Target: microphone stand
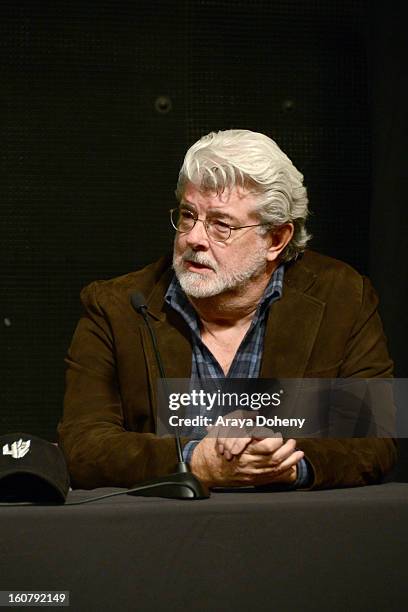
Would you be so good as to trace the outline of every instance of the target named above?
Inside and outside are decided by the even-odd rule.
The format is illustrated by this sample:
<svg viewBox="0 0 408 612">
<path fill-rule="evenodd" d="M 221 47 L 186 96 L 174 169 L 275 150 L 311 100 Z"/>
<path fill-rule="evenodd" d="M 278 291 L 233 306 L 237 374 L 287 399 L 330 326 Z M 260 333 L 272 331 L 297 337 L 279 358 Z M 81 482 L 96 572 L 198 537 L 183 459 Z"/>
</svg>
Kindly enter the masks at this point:
<svg viewBox="0 0 408 612">
<path fill-rule="evenodd" d="M 127 491 L 127 494 L 133 495 L 161 497 L 175 499 L 205 499 L 209 498 L 210 494 L 207 487 L 192 473 L 188 464 L 184 461 L 179 433 L 176 429 L 175 432 L 175 440 L 177 456 L 178 460 L 175 472 L 167 475 L 143 482 Z M 131 295 L 131 303 L 136 312 L 141 314 L 148 329 L 154 350 L 156 359 L 161 377 L 167 390 L 166 378 L 165 373 L 157 343 L 156 336 L 147 316 L 147 308 L 144 297 L 141 293 L 138 292 Z"/>
</svg>

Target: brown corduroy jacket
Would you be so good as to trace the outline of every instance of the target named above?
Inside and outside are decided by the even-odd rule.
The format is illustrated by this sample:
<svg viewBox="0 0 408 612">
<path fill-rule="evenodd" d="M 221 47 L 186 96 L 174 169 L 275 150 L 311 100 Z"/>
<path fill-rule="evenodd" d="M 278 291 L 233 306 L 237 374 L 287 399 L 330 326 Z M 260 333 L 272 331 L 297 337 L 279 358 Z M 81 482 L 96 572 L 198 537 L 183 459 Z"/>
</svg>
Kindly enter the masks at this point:
<svg viewBox="0 0 408 612">
<path fill-rule="evenodd" d="M 189 378 L 191 374 L 192 351 L 189 328 L 182 318 L 165 303 L 164 296 L 172 276 L 171 259 L 166 257 L 140 270 L 111 280 L 93 282 L 80 293 L 86 311 L 78 324 L 67 358 L 66 391 L 63 417 L 58 427 L 60 443 L 66 456 L 74 488 L 93 488 L 105 486 L 129 487 L 139 481 L 174 471 L 176 460 L 174 439 L 155 436 L 156 380 L 159 375 L 151 342 L 142 318 L 130 304 L 130 295 L 138 290 L 146 296 L 149 317 L 154 327 L 167 378 Z M 307 250 L 300 259 L 286 268 L 282 298 L 271 305 L 267 323 L 260 376 L 265 378 L 388 377 L 392 375 L 392 366 L 377 308 L 377 297 L 369 281 L 346 264 Z M 297 447 L 303 450 L 313 470 L 312 488 L 355 486 L 378 482 L 393 466 L 396 460 L 395 442 L 389 438 L 303 439 L 297 439 Z"/>
</svg>

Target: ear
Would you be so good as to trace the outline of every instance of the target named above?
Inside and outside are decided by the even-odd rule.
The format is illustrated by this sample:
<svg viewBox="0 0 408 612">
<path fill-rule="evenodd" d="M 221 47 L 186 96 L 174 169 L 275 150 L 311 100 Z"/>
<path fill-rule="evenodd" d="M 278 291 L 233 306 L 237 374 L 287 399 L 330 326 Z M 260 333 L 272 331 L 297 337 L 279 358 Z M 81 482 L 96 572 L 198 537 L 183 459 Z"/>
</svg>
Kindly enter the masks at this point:
<svg viewBox="0 0 408 612">
<path fill-rule="evenodd" d="M 275 229 L 271 230 L 268 235 L 270 242 L 270 246 L 268 247 L 267 260 L 270 261 L 275 261 L 279 256 L 293 237 L 294 227 L 292 223 L 287 223 L 282 225 Z"/>
</svg>

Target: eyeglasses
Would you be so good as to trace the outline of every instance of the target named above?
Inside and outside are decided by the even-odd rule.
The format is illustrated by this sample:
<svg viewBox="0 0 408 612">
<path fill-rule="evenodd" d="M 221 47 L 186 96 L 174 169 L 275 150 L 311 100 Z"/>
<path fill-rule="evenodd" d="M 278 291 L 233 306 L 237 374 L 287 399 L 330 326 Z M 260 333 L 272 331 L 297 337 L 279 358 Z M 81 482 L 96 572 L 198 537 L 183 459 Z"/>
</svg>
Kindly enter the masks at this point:
<svg viewBox="0 0 408 612">
<path fill-rule="evenodd" d="M 180 233 L 186 233 L 190 232 L 198 221 L 202 222 L 209 238 L 218 242 L 226 242 L 230 237 L 232 231 L 253 227 L 268 225 L 271 225 L 268 223 L 262 223 L 240 226 L 231 226 L 217 219 L 211 220 L 204 220 L 200 219 L 191 211 L 187 209 L 174 208 L 170 210 L 170 218 L 173 228 Z"/>
</svg>

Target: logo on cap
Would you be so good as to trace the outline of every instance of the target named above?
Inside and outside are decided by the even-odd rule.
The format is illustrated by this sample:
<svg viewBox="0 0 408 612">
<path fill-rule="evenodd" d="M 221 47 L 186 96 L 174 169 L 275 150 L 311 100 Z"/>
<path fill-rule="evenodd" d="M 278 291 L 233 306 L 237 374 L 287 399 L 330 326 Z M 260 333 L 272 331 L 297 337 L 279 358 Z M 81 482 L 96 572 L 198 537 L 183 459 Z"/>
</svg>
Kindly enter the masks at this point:
<svg viewBox="0 0 408 612">
<path fill-rule="evenodd" d="M 5 444 L 3 447 L 3 455 L 11 455 L 14 459 L 18 459 L 22 458 L 29 452 L 31 440 L 23 441 L 21 437 L 18 441 L 14 441 L 11 445 Z"/>
</svg>

